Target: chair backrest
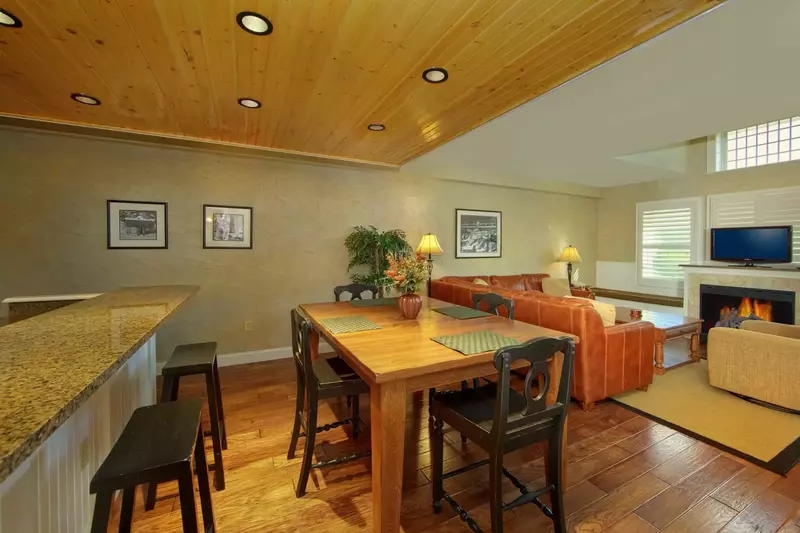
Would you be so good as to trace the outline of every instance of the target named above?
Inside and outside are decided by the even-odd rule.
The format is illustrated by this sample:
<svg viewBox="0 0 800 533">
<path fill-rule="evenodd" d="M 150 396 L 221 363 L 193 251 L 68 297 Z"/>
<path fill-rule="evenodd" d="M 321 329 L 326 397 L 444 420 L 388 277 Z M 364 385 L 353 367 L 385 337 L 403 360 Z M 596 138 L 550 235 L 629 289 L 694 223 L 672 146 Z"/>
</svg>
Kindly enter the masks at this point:
<svg viewBox="0 0 800 533">
<path fill-rule="evenodd" d="M 507 311 L 509 319 L 514 319 L 514 301 L 495 293 L 476 293 L 472 295 L 473 306 L 476 310 L 480 310 L 480 306 L 482 302 L 487 302 L 487 312 L 499 315 L 499 307 L 504 306 Z"/>
<path fill-rule="evenodd" d="M 508 434 L 519 434 L 529 428 L 532 432 L 542 426 L 537 423 L 549 419 L 559 433 L 566 419 L 567 409 L 569 402 L 575 350 L 575 344 L 572 337 L 539 337 L 521 345 L 500 349 L 495 353 L 494 364 L 498 371 L 498 396 L 496 402 L 492 431 L 492 438 L 499 447 Z M 509 396 L 511 365 L 521 359 L 527 360 L 531 366 L 525 378 L 524 387 L 525 409 L 520 413 L 513 413 L 509 417 Z M 563 353 L 563 362 L 556 402 L 546 407 L 546 396 L 551 386 L 548 360 L 559 352 Z M 533 398 L 531 389 L 535 378 L 538 382 L 538 394 Z"/>
<path fill-rule="evenodd" d="M 368 291 L 372 293 L 372 297 L 373 299 L 377 298 L 379 291 L 378 287 L 371 284 L 354 283 L 348 285 L 336 286 L 334 289 L 335 301 L 339 303 L 342 293 L 348 293 L 351 295 L 350 300 L 358 299 L 362 299 L 362 293 Z"/>
<path fill-rule="evenodd" d="M 317 380 L 312 363 L 310 345 L 310 336 L 313 326 L 307 315 L 299 308 L 292 308 L 291 313 L 292 341 L 292 351 L 297 373 L 297 379 L 303 381 L 310 393 L 316 388 Z"/>
</svg>

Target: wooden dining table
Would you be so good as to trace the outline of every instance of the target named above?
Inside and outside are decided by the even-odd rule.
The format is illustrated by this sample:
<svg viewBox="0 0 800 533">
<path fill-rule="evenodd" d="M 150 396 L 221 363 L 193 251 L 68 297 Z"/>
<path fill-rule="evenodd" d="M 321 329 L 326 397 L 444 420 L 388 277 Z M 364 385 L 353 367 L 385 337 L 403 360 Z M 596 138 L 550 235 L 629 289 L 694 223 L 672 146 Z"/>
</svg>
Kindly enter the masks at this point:
<svg viewBox="0 0 800 533">
<path fill-rule="evenodd" d="M 484 330 L 522 341 L 544 336 L 571 336 L 578 342 L 577 337 L 561 332 L 493 315 L 477 318 L 459 320 L 433 310 L 454 304 L 423 297 L 423 308 L 416 319 L 403 319 L 396 305 L 356 306 L 348 302 L 336 302 L 305 304 L 300 305 L 314 325 L 311 341 L 312 354 L 316 356 L 321 335 L 370 386 L 370 416 L 372 467 L 373 532 L 392 533 L 401 531 L 400 523 L 407 402 L 407 394 L 456 383 L 468 379 L 496 374 L 492 351 L 468 356 L 433 341 L 431 337 Z M 361 316 L 379 325 L 381 329 L 339 334 L 334 334 L 323 325 L 322 319 L 345 316 Z M 564 354 L 556 354 L 549 362 L 550 384 L 559 384 Z M 555 403 L 557 390 L 549 390 L 547 396 L 547 404 Z M 562 475 L 566 470 L 566 454 L 562 452 L 563 462 Z M 526 366 L 525 361 L 515 366 Z M 565 436 L 562 446 L 567 446 Z"/>
</svg>

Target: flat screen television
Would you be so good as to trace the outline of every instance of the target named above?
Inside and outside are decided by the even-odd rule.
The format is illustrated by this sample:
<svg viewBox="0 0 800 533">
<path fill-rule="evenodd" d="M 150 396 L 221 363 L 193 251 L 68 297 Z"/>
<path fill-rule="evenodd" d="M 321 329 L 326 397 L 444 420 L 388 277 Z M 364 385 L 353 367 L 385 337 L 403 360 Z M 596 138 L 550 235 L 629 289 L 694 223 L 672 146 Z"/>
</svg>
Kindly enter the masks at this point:
<svg viewBox="0 0 800 533">
<path fill-rule="evenodd" d="M 792 261 L 792 226 L 773 226 L 765 227 L 711 228 L 711 259 L 715 261 L 722 261 L 741 262 L 746 264 L 763 263 L 788 263 Z"/>
</svg>

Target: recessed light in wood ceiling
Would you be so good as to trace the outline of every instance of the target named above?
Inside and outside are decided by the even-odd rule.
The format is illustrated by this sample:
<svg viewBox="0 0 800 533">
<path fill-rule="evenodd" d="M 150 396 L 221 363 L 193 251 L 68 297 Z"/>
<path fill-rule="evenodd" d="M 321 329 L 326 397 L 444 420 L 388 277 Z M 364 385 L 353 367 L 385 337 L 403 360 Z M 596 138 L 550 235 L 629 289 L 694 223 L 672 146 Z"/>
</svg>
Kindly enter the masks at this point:
<svg viewBox="0 0 800 533">
<path fill-rule="evenodd" d="M 253 12 L 255 34 L 236 27 L 228 2 L 212 0 L 80 0 L 80 9 L 69 8 L 75 1 L 1 0 L 4 9 L 26 25 L 20 32 L 0 27 L 0 54 L 3 72 L 14 74 L 0 77 L 0 114 L 256 146 L 290 152 L 395 164 L 408 161 L 721 4 L 726 0 L 416 0 L 412 2 L 347 2 L 340 0 L 294 0 L 276 3 L 275 13 L 268 13 L 281 31 L 275 31 L 268 18 Z M 81 88 L 102 101 L 102 113 L 90 113 L 62 96 Z M 423 68 L 446 67 L 449 77 L 435 89 L 420 79 Z M 242 113 L 238 100 L 244 95 L 263 104 L 258 113 Z M 377 117 L 389 127 L 378 136 L 364 126 Z"/>
</svg>

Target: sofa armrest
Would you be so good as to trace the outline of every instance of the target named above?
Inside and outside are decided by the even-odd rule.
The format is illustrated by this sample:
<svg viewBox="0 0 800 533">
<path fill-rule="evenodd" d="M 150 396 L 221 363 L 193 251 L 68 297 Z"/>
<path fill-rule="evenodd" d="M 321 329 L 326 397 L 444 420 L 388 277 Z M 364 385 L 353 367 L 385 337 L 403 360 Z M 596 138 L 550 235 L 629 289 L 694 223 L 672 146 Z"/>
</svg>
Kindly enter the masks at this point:
<svg viewBox="0 0 800 533">
<path fill-rule="evenodd" d="M 575 297 L 579 297 L 584 298 L 595 300 L 596 298 L 594 294 L 589 287 L 584 288 L 572 287 L 571 290 L 571 295 Z"/>
<path fill-rule="evenodd" d="M 800 410 L 800 390 L 797 386 L 800 375 L 800 340 L 760 332 L 729 328 L 712 328 L 709 332 L 707 347 L 709 382 L 713 386 L 778 405 L 793 409 Z"/>
<path fill-rule="evenodd" d="M 741 329 L 793 339 L 800 339 L 800 326 L 783 324 L 763 321 L 759 320 L 746 320 L 741 324 Z"/>
<path fill-rule="evenodd" d="M 610 326 L 605 328 L 606 334 L 618 332 L 634 331 L 647 330 L 655 330 L 655 326 L 651 323 L 646 321 L 633 321 L 631 322 L 621 323 Z"/>
<path fill-rule="evenodd" d="M 604 375 L 604 382 L 601 397 L 608 397 L 628 390 L 645 388 L 653 382 L 654 368 L 655 326 L 651 323 L 641 321 L 625 324 L 620 324 L 603 328 L 604 337 L 603 356 L 599 358 L 602 363 L 602 367 L 596 370 L 598 375 Z M 594 357 L 601 355 L 596 353 Z"/>
</svg>

